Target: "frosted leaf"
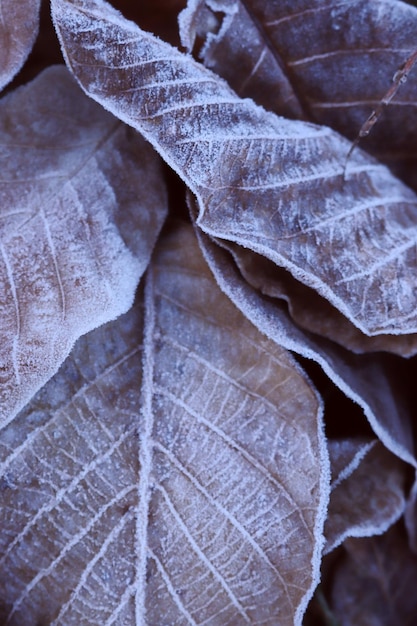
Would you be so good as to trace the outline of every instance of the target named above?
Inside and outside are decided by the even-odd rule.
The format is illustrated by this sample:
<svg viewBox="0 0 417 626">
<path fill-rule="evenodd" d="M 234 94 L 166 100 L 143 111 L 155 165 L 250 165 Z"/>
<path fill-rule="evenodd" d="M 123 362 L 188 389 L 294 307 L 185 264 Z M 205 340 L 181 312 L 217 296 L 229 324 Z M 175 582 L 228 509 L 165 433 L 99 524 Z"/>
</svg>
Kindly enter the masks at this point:
<svg viewBox="0 0 417 626">
<path fill-rule="evenodd" d="M 238 0 L 189 0 L 186 7 L 179 16 L 180 35 L 183 46 L 191 52 L 194 47 L 197 35 L 204 43 L 198 55 L 205 65 L 227 81 L 240 97 L 250 97 L 269 110 L 290 118 L 305 119 L 304 105 L 291 82 L 291 77 L 285 65 L 285 60 L 274 47 L 263 24 L 258 21 L 252 11 L 251 2 L 242 2 Z M 214 19 L 219 20 L 219 12 L 222 16 L 221 26 L 213 33 L 210 28 Z"/>
<path fill-rule="evenodd" d="M 349 442 L 356 450 L 356 455 L 344 469 L 340 471 L 337 478 L 333 479 L 328 514 L 325 525 L 325 534 L 327 541 L 323 552 L 328 553 L 343 542 L 346 537 L 365 537 L 382 534 L 401 517 L 405 508 L 405 495 L 404 488 L 406 476 L 406 466 L 380 443 L 375 441 L 372 446 L 366 446 L 362 443 Z M 329 449 L 332 467 L 332 477 L 334 476 L 333 469 L 339 465 L 341 458 L 346 456 L 346 441 L 344 442 L 329 442 Z"/>
<path fill-rule="evenodd" d="M 290 314 L 296 324 L 311 332 L 327 338 L 358 354 L 369 352 L 384 351 L 408 357 L 417 353 L 417 334 L 403 335 L 382 335 L 369 336 L 364 334 L 325 299 L 314 290 L 296 280 L 285 270 L 279 267 L 264 257 L 238 245 L 217 240 L 226 249 L 230 251 L 244 278 L 264 295 L 284 300 L 288 305 Z"/>
<path fill-rule="evenodd" d="M 38 33 L 39 21 L 40 0 L 0 0 L 0 89 L 10 82 L 15 75 L 21 68 L 29 54 L 31 50 Z"/>
<path fill-rule="evenodd" d="M 409 552 L 402 526 L 396 524 L 383 535 L 371 538 L 349 539 L 344 542 L 347 552 L 345 559 L 342 559 L 334 574 L 334 581 L 332 587 L 332 608 L 340 626 L 392 626 L 401 624 L 401 626 L 414 626 L 417 612 L 417 597 L 415 591 L 415 583 L 417 576 L 417 557 Z"/>
<path fill-rule="evenodd" d="M 349 142 L 327 128 L 277 117 L 247 100 L 242 100 L 217 76 L 185 55 L 126 20 L 106 2 L 97 0 L 52 0 L 53 14 L 67 63 L 87 93 L 121 119 L 140 130 L 197 196 L 199 209 L 198 224 L 206 233 L 241 244 L 286 268 L 300 281 L 315 289 L 366 334 L 408 334 L 417 331 L 417 288 L 415 277 L 417 230 L 416 222 L 417 200 L 415 194 L 393 177 L 388 170 L 359 151 L 351 157 L 348 178 L 344 179 L 344 166 Z"/>
<path fill-rule="evenodd" d="M 343 481 L 347 479 L 356 470 L 363 459 L 375 446 L 377 440 L 372 440 L 360 438 L 348 438 L 346 439 L 329 439 L 327 443 L 329 452 L 331 472 L 331 487 L 332 491 Z"/>
<path fill-rule="evenodd" d="M 0 510 L 0 596 L 1 618 L 9 623 L 92 624 L 221 624 L 298 625 L 318 579 L 324 517 L 328 499 L 329 471 L 318 397 L 289 353 L 260 335 L 220 291 L 200 254 L 191 226 L 183 226 L 160 241 L 149 271 L 145 295 L 145 325 L 143 350 L 140 304 L 124 316 L 80 339 L 66 362 L 18 417 L 0 433 L 0 466 L 4 505 Z"/>
<path fill-rule="evenodd" d="M 5 624 L 86 626 L 111 624 L 135 625 L 133 596 L 136 577 L 135 561 L 138 464 L 137 434 L 142 364 L 142 308 L 136 306 L 126 314 L 79 339 L 71 353 L 58 372 L 13 421 L 0 432 L 0 483 L 2 496 L 0 546 L 0 623 Z"/>
<path fill-rule="evenodd" d="M 344 394 L 361 406 L 374 432 L 391 452 L 412 465 L 417 467 L 412 432 L 412 417 L 407 399 L 401 389 L 397 390 L 393 384 L 392 372 L 401 372 L 403 365 L 398 358 L 384 353 L 356 355 L 326 339 L 319 337 L 301 329 L 295 325 L 283 303 L 270 301 L 255 290 L 243 280 L 230 255 L 201 232 L 197 231 L 200 244 L 207 262 L 212 270 L 221 289 L 252 323 L 263 333 L 282 346 L 319 363 L 325 372 Z"/>
<path fill-rule="evenodd" d="M 168 614 L 180 602 L 196 623 L 299 624 L 308 599 L 317 581 L 320 548 L 320 532 L 328 478 L 323 436 L 317 414 L 317 400 L 288 353 L 260 335 L 220 291 L 201 256 L 191 230 L 184 227 L 164 241 L 152 265 L 153 283 L 154 328 L 148 340 L 154 351 L 152 391 L 152 439 L 157 439 L 154 452 L 155 468 L 150 483 L 159 482 L 150 505 L 155 525 L 149 528 L 150 545 L 154 558 L 149 562 L 153 593 L 159 593 L 159 607 L 155 601 L 147 604 L 150 623 L 159 623 L 155 609 Z M 182 595 L 175 597 L 171 589 L 182 589 Z M 177 569 L 180 561 L 184 571 Z"/>
<path fill-rule="evenodd" d="M 207 41 L 200 54 L 205 65 L 227 80 L 241 97 L 250 97 L 268 109 L 286 117 L 303 118 L 330 126 L 354 140 L 363 123 L 390 87 L 393 76 L 413 51 L 417 35 L 417 8 L 395 0 L 352 1 L 335 3 L 321 0 L 283 0 L 277 3 L 266 0 L 202 0 L 198 3 L 190 1 L 180 17 L 183 44 L 192 47 L 192 34 L 198 25 L 200 38 Z M 398 169 L 400 160 L 410 167 L 416 160 L 415 144 L 417 81 L 411 76 L 384 112 L 383 117 L 362 145 Z M 210 11 L 221 11 L 232 18 L 223 20 L 222 29 L 213 37 L 201 15 Z"/>
<path fill-rule="evenodd" d="M 104 111 L 83 94 L 65 67 L 58 66 L 47 70 L 30 84 L 9 94 L 0 103 L 1 172 L 0 191 L 1 202 L 0 215 L 0 346 L 0 426 L 5 424 L 57 370 L 79 336 L 121 314 L 131 306 L 138 282 L 147 265 L 152 248 L 166 213 L 166 200 L 159 159 L 143 139 Z"/>
</svg>

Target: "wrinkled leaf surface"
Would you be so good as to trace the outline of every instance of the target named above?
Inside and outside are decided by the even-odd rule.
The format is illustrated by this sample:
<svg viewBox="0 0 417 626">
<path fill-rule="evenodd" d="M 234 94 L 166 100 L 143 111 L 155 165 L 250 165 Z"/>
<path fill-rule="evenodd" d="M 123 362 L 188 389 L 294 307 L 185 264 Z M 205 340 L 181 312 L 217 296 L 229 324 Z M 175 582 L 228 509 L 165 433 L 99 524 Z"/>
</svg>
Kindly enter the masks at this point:
<svg viewBox="0 0 417 626">
<path fill-rule="evenodd" d="M 177 624 L 298 624 L 317 581 L 329 477 L 327 458 L 317 396 L 289 354 L 260 335 L 219 290 L 201 256 L 190 226 L 163 239 L 150 269 L 146 287 L 144 349 L 140 304 L 126 315 L 82 338 L 58 373 L 0 436 L 1 470 L 4 505 L 0 510 L 2 530 L 0 556 L 2 616 L 11 624 L 44 622 L 56 624 L 142 624 Z"/>
<path fill-rule="evenodd" d="M 352 139 L 391 86 L 391 79 L 414 50 L 417 33 L 417 8 L 396 0 L 333 2 L 322 0 L 285 0 L 278 2 L 267 0 L 189 0 L 187 8 L 180 16 L 182 43 L 191 51 L 197 40 L 204 43 L 199 54 L 205 64 L 227 80 L 240 96 L 253 98 L 268 109 L 286 117 L 302 118 L 328 125 Z M 362 145 L 398 168 L 398 160 L 412 164 L 416 157 L 415 143 L 417 84 L 414 71 L 384 112 L 383 117 Z"/>
<path fill-rule="evenodd" d="M 153 245 L 166 214 L 166 200 L 159 159 L 143 139 L 105 112 L 82 93 L 65 67 L 58 66 L 47 70 L 30 84 L 8 95 L 0 103 L 1 178 L 0 183 L 0 295 L 0 425 L 4 425 L 57 370 L 79 336 L 126 311 L 132 304 L 139 279 L 146 267 Z"/>
<path fill-rule="evenodd" d="M 17 2 L 14 0 L 0 0 L 0 89 L 10 82 L 15 75 L 20 69 L 28 56 L 31 50 L 38 33 L 39 23 L 39 13 L 41 0 L 20 0 Z"/>
<path fill-rule="evenodd" d="M 412 431 L 412 413 L 404 390 L 393 385 L 392 374 L 403 366 L 397 358 L 379 353 L 374 354 L 355 355 L 330 341 L 303 330 L 295 325 L 285 306 L 277 301 L 273 302 L 263 296 L 244 281 L 240 273 L 232 261 L 232 257 L 202 233 L 198 232 L 199 240 L 207 262 L 213 272 L 220 287 L 251 322 L 263 333 L 279 344 L 303 356 L 317 361 L 332 381 L 350 398 L 361 406 L 374 432 L 391 452 L 412 465 L 416 466 L 415 452 Z"/>
<path fill-rule="evenodd" d="M 379 442 L 374 441 L 372 447 L 363 451 L 363 445 L 346 441 L 329 443 L 329 447 L 333 478 L 333 470 L 340 465 L 341 457 L 345 457 L 347 444 L 356 447 L 356 454 L 352 461 L 341 470 L 332 482 L 331 497 L 325 527 L 326 544 L 324 552 L 329 552 L 342 543 L 346 537 L 365 537 L 382 534 L 405 513 L 405 465 Z"/>
<path fill-rule="evenodd" d="M 247 282 L 267 296 L 284 300 L 288 305 L 289 312 L 295 323 L 308 331 L 336 342 L 351 351 L 360 354 L 368 352 L 385 351 L 404 356 L 413 356 L 417 351 L 417 334 L 403 335 L 382 335 L 369 336 L 364 334 L 325 299 L 318 294 L 315 290 L 294 279 L 286 270 L 278 267 L 268 259 L 243 247 L 217 239 L 217 243 L 230 251 L 236 264 Z"/>
<path fill-rule="evenodd" d="M 140 29 L 102 0 L 52 0 L 53 14 L 67 62 L 86 92 L 117 116 L 142 132 L 197 196 L 199 203 L 198 224 L 205 232 L 250 248 L 289 270 L 297 279 L 318 291 L 364 332 L 370 335 L 384 333 L 405 334 L 417 331 L 417 290 L 414 279 L 417 233 L 416 221 L 417 199 L 411 191 L 392 177 L 386 169 L 358 151 L 352 156 L 347 178 L 343 169 L 350 144 L 328 128 L 276 117 L 248 100 L 242 100 L 217 76 L 167 44 Z"/>
</svg>

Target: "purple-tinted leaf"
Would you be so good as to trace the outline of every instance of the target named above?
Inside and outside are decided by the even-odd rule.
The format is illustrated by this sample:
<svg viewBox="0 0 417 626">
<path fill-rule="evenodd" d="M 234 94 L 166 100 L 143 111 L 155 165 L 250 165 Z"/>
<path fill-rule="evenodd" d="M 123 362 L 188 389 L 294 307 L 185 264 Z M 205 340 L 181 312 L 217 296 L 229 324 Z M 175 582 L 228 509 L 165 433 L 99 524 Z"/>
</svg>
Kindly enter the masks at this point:
<svg viewBox="0 0 417 626">
<path fill-rule="evenodd" d="M 198 198 L 199 212 L 197 223 L 206 233 L 241 244 L 286 268 L 299 280 L 318 291 L 366 334 L 406 334 L 417 331 L 417 288 L 415 277 L 417 230 L 415 219 L 417 200 L 413 193 L 389 174 L 388 170 L 358 151 L 351 158 L 348 177 L 344 178 L 344 166 L 349 143 L 330 129 L 276 117 L 248 100 L 240 100 L 220 78 L 172 47 L 140 29 L 102 0 L 52 0 L 53 14 L 67 62 L 86 92 L 121 119 L 140 130 L 184 180 Z"/>
<path fill-rule="evenodd" d="M 99 328 L 80 339 L 59 371 L 41 390 L 31 402 L 0 434 L 0 489 L 2 494 L 0 548 L 0 621 L 11 625 L 58 624 L 96 625 L 116 623 L 134 626 L 135 558 L 137 540 L 135 536 L 138 489 L 138 433 L 139 424 L 143 312 L 139 304 L 117 320 Z"/>
<path fill-rule="evenodd" d="M 259 330 L 279 344 L 303 356 L 317 361 L 332 381 L 350 398 L 361 406 L 373 430 L 388 449 L 400 458 L 414 466 L 417 466 L 412 433 L 412 418 L 407 398 L 393 386 L 392 374 L 398 367 L 398 359 L 381 353 L 374 354 L 355 355 L 330 341 L 303 330 L 296 326 L 290 317 L 285 306 L 278 301 L 272 302 L 253 289 L 243 280 L 230 255 L 199 231 L 198 237 L 206 259 L 221 289 Z"/>
<path fill-rule="evenodd" d="M 383 535 L 377 537 L 345 540 L 347 555 L 335 572 L 332 593 L 332 607 L 341 626 L 392 626 L 401 624 L 401 626 L 414 626 L 417 612 L 417 597 L 415 591 L 415 583 L 417 576 L 417 557 L 409 552 L 403 528 L 399 525 L 395 525 Z"/>
<path fill-rule="evenodd" d="M 199 251 L 192 229 L 187 226 L 175 229 L 160 242 L 150 267 L 145 296 L 145 325 L 143 353 L 141 307 L 136 307 L 123 317 L 81 338 L 55 378 L 48 382 L 26 409 L 0 435 L 0 463 L 4 504 L 0 511 L 0 605 L 8 623 L 97 624 L 220 624 L 299 625 L 312 591 L 318 582 L 324 514 L 328 499 L 329 471 L 318 397 L 290 355 L 258 332 L 219 290 Z"/>
<path fill-rule="evenodd" d="M 205 65 L 224 78 L 241 97 L 250 97 L 267 109 L 285 117 L 300 119 L 307 119 L 309 113 L 303 111 L 304 104 L 299 98 L 291 82 L 291 78 L 285 65 L 285 58 L 280 57 L 262 24 L 251 11 L 251 2 L 236 0 L 189 0 L 186 8 L 179 16 L 180 35 L 183 46 L 191 53 L 198 43 L 200 49 L 198 55 Z M 268 2 L 278 10 L 279 4 L 285 9 L 288 3 Z"/>
<path fill-rule="evenodd" d="M 268 259 L 249 250 L 235 244 L 222 241 L 221 245 L 231 252 L 233 258 L 244 278 L 264 295 L 283 300 L 287 303 L 290 314 L 296 324 L 307 330 L 332 340 L 352 351 L 359 354 L 367 352 L 385 351 L 404 356 L 413 356 L 417 351 L 417 334 L 403 335 L 384 335 L 368 336 L 363 333 L 326 300 L 313 289 L 304 285 L 292 277 L 286 270 L 278 267 Z"/>
<path fill-rule="evenodd" d="M 41 0 L 0 0 L 0 89 L 10 82 L 23 65 L 31 50 L 37 35 L 39 26 L 39 13 Z"/>
<path fill-rule="evenodd" d="M 348 438 L 346 439 L 329 439 L 328 444 L 331 472 L 331 489 L 333 490 L 342 482 L 350 477 L 352 473 L 356 470 L 364 458 L 375 446 L 377 440 L 371 439 L 356 439 Z"/>
<path fill-rule="evenodd" d="M 329 552 L 342 543 L 346 537 L 365 537 L 382 534 L 405 512 L 405 494 L 404 489 L 406 474 L 406 466 L 380 443 L 375 441 L 364 450 L 364 444 L 351 441 L 334 442 L 330 441 L 329 448 L 332 470 L 332 486 L 328 514 L 325 526 L 326 545 L 325 553 Z M 346 458 L 346 448 L 349 443 L 356 454 L 352 461 L 341 470 L 341 461 Z"/>
<path fill-rule="evenodd" d="M 205 64 L 227 80 L 240 96 L 252 98 L 270 110 L 287 117 L 302 118 L 328 125 L 354 140 L 363 123 L 390 87 L 392 78 L 415 48 L 417 35 L 417 9 L 397 0 L 353 0 L 349 2 L 334 2 L 327 0 L 285 0 L 273 2 L 264 0 L 191 0 L 180 18 L 182 42 L 189 49 L 193 48 L 196 37 L 205 43 L 199 54 Z M 416 126 L 417 82 L 415 72 L 386 109 L 383 117 L 362 145 L 398 168 L 398 159 L 413 163 L 416 157 L 415 140 Z M 210 28 L 215 16 L 219 23 L 213 34 Z"/>
<path fill-rule="evenodd" d="M 166 198 L 159 160 L 142 138 L 104 111 L 83 94 L 65 67 L 59 66 L 47 70 L 28 86 L 22 87 L 4 98 L 0 104 L 1 177 L 0 184 L 1 205 L 0 214 L 0 345 L 0 425 L 4 425 L 57 370 L 79 336 L 121 314 L 131 306 L 139 279 L 147 265 L 153 245 L 166 214 Z"/>
</svg>

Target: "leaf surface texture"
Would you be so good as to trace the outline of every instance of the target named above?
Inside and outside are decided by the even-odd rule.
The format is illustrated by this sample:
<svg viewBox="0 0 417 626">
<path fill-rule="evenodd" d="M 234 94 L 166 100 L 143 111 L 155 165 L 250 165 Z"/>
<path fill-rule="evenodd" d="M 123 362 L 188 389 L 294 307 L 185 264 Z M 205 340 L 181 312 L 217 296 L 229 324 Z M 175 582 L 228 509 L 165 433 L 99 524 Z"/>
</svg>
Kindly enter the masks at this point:
<svg viewBox="0 0 417 626">
<path fill-rule="evenodd" d="M 192 229 L 188 226 L 177 228 L 160 242 L 148 274 L 145 295 L 145 325 L 143 349 L 141 340 L 141 304 L 120 319 L 82 338 L 58 374 L 43 388 L 27 409 L 2 432 L 2 475 L 8 502 L 2 509 L 3 596 L 9 620 L 33 622 L 41 618 L 43 601 L 49 597 L 47 619 L 56 624 L 141 623 L 145 613 L 148 624 L 244 623 L 255 624 L 299 624 L 317 579 L 329 478 L 319 399 L 290 355 L 259 334 L 219 290 L 201 256 Z M 69 380 L 58 397 L 53 391 L 61 382 Z M 260 380 L 256 372 L 261 361 L 264 374 Z"/>
<path fill-rule="evenodd" d="M 160 161 L 145 142 L 82 94 L 67 69 L 59 66 L 47 70 L 33 82 L 7 96 L 0 103 L 1 169 L 0 192 L 2 199 L 0 214 L 0 289 L 3 296 L 0 302 L 0 339 L 2 347 L 0 359 L 0 425 L 7 423 L 30 398 L 57 370 L 79 336 L 126 311 L 132 304 L 139 279 L 147 265 L 154 242 L 162 225 L 167 210 L 165 190 L 160 181 Z M 147 196 L 142 192 L 146 180 Z"/>
<path fill-rule="evenodd" d="M 125 19 L 103 0 L 52 1 L 55 22 L 69 66 L 86 92 L 121 119 L 138 129 L 178 173 L 197 196 L 199 204 L 198 224 L 205 232 L 250 248 L 289 270 L 297 279 L 314 288 L 364 332 L 370 335 L 384 333 L 405 334 L 417 331 L 417 291 L 413 283 L 417 234 L 415 223 L 417 200 L 413 193 L 372 160 L 358 151 L 352 156 L 347 177 L 343 174 L 349 144 L 330 129 L 277 117 L 247 100 L 242 100 L 216 75 Z M 126 62 L 120 58 L 121 41 L 124 45 Z"/>
<path fill-rule="evenodd" d="M 9 83 L 25 62 L 31 50 L 38 33 L 39 25 L 39 13 L 41 0 L 19 0 L 19 3 L 12 0 L 0 0 L 0 90 L 8 83 Z"/>
</svg>

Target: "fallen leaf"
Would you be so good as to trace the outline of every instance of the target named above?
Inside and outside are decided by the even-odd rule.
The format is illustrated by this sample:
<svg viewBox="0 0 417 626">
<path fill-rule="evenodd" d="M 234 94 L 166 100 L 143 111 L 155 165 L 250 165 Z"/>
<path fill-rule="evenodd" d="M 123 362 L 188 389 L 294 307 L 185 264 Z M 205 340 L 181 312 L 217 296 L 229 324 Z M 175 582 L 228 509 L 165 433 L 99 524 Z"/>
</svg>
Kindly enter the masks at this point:
<svg viewBox="0 0 417 626">
<path fill-rule="evenodd" d="M 3 98 L 0 104 L 1 170 L 0 251 L 0 340 L 2 348 L 0 358 L 0 426 L 6 424 L 57 370 L 79 336 L 125 312 L 132 304 L 137 284 L 148 263 L 153 246 L 166 214 L 167 206 L 165 190 L 160 180 L 160 160 L 142 138 L 109 115 L 82 93 L 66 68 L 57 66 L 44 71 L 36 80 Z"/>
<path fill-rule="evenodd" d="M 309 0 L 271 2 L 267 0 L 191 0 L 180 16 L 182 44 L 192 51 L 197 36 L 202 43 L 199 55 L 205 65 L 227 80 L 240 96 L 249 97 L 277 114 L 327 125 L 354 140 L 362 125 L 389 89 L 393 77 L 414 50 L 417 33 L 417 9 L 404 2 L 383 0 L 340 2 Z M 399 161 L 415 169 L 416 152 L 414 139 L 416 125 L 417 81 L 411 77 L 384 110 L 383 118 L 362 145 L 382 160 L 400 170 Z M 214 15 L 219 23 L 214 33 L 209 29 Z"/>
<path fill-rule="evenodd" d="M 31 51 L 37 35 L 39 27 L 39 13 L 41 0 L 19 0 L 19 3 L 12 0 L 0 0 L 0 90 L 8 83 L 9 83 L 21 68 Z"/>
<path fill-rule="evenodd" d="M 45 622 L 55 624 L 132 624 L 145 623 L 279 624 L 298 625 L 318 580 L 323 526 L 329 486 L 328 458 L 323 434 L 319 399 L 290 354 L 259 334 L 219 290 L 200 253 L 190 225 L 174 229 L 160 241 L 149 271 L 144 299 L 145 321 L 143 349 L 141 339 L 141 302 L 128 314 L 80 339 L 57 375 L 0 435 L 3 503 L 1 510 L 0 591 L 4 620 L 11 624 Z"/>
<path fill-rule="evenodd" d="M 294 279 L 286 270 L 278 267 L 268 259 L 238 245 L 217 240 L 218 244 L 230 251 L 236 264 L 247 282 L 267 296 L 283 300 L 287 303 L 290 314 L 296 324 L 309 331 L 336 342 L 351 351 L 360 354 L 368 352 L 384 351 L 408 357 L 417 353 L 417 334 L 403 335 L 386 335 L 382 334 L 373 336 L 365 335 L 325 299 L 318 294 L 315 290 Z"/>
<path fill-rule="evenodd" d="M 328 513 L 325 526 L 326 543 L 324 553 L 330 552 L 344 541 L 348 537 L 368 537 L 382 534 L 404 514 L 405 505 L 406 466 L 380 443 L 375 440 L 363 450 L 365 444 L 345 441 L 339 442 L 328 441 L 332 470 L 331 494 Z M 341 457 L 345 459 L 348 442 L 356 450 L 356 454 L 350 463 L 340 470 Z M 337 466 L 339 470 L 338 475 L 334 478 L 334 470 Z"/>
<path fill-rule="evenodd" d="M 369 157 L 357 150 L 351 158 L 348 178 L 343 177 L 349 142 L 328 128 L 277 117 L 247 100 L 241 100 L 219 77 L 177 50 L 128 21 L 103 0 L 52 0 L 53 16 L 67 63 L 85 91 L 115 115 L 141 132 L 196 195 L 199 208 L 197 223 L 206 233 L 247 247 L 289 270 L 295 278 L 315 289 L 366 334 L 409 334 L 417 331 L 417 289 L 414 283 L 417 233 L 415 222 L 417 199 L 414 193 Z"/>
<path fill-rule="evenodd" d="M 231 0 L 189 0 L 186 7 L 178 17 L 182 45 L 191 53 L 198 46 L 198 56 L 206 66 L 225 79 L 240 96 L 252 98 L 267 109 L 285 117 L 300 119 L 307 119 L 303 106 L 291 82 L 291 77 L 285 65 L 285 61 L 271 41 L 265 29 L 251 10 L 251 3 Z"/>
<path fill-rule="evenodd" d="M 417 575 L 417 558 L 409 552 L 402 526 L 398 524 L 389 529 L 384 535 L 376 537 L 346 540 L 344 545 L 348 553 L 335 572 L 332 596 L 332 607 L 341 626 L 393 626 L 399 624 L 403 626 L 414 626 L 417 610 L 417 600 L 415 592 L 415 583 Z"/>
<path fill-rule="evenodd" d="M 412 431 L 412 415 L 408 399 L 403 388 L 396 388 L 393 377 L 393 372 L 398 371 L 402 373 L 403 365 L 397 357 L 381 353 L 356 355 L 326 339 L 303 330 L 294 324 L 284 304 L 277 301 L 272 302 L 250 286 L 242 277 L 229 254 L 207 236 L 197 230 L 198 238 L 206 260 L 213 273 L 220 288 L 253 324 L 264 334 L 280 345 L 318 363 L 333 382 L 346 396 L 361 406 L 375 434 L 391 452 L 413 466 L 417 466 Z M 192 199 L 189 199 L 191 211 L 194 214 Z"/>
</svg>

